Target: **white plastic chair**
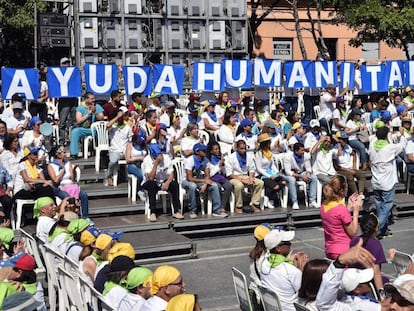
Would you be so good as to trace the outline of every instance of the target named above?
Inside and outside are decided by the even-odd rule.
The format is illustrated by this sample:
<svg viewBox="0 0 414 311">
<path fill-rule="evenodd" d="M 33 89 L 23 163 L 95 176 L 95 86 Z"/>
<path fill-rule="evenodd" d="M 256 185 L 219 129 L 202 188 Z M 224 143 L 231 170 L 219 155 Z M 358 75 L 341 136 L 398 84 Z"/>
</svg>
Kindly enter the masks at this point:
<svg viewBox="0 0 414 311">
<path fill-rule="evenodd" d="M 82 299 L 85 305 L 85 310 L 100 310 L 111 311 L 116 309 L 108 303 L 102 295 L 102 294 L 97 291 L 81 274 L 78 274 L 80 287 L 80 291 Z M 100 309 L 99 304 L 101 307 Z"/>
<path fill-rule="evenodd" d="M 319 105 L 315 105 L 313 108 L 315 114 L 315 118 L 319 120 L 320 108 L 320 106 Z"/>
<path fill-rule="evenodd" d="M 35 200 L 27 199 L 16 199 L 16 219 L 14 219 L 14 215 L 15 214 L 11 213 L 12 222 L 12 226 L 13 230 L 17 230 L 20 229 L 23 210 L 23 206 L 25 205 L 29 205 L 33 206 L 35 204 Z"/>
<path fill-rule="evenodd" d="M 59 142 L 59 126 L 55 124 L 56 125 L 51 126 L 53 127 L 53 130 L 52 135 L 55 141 L 55 144 L 58 144 Z"/>
<path fill-rule="evenodd" d="M 199 130 L 199 138 L 202 139 L 203 139 L 203 144 L 206 145 L 209 143 L 210 137 L 209 133 L 204 130 Z"/>
<path fill-rule="evenodd" d="M 80 291 L 78 285 L 78 281 L 76 278 L 76 274 L 74 274 L 70 271 L 65 270 L 62 265 L 58 265 L 58 270 L 60 279 L 60 283 L 63 291 L 62 299 L 64 300 L 63 305 L 64 310 L 68 311 L 72 311 L 74 307 L 77 311 L 86 310 L 88 309 L 84 305 L 84 303 L 81 298 Z"/>
<path fill-rule="evenodd" d="M 253 310 L 252 304 L 250 298 L 247 282 L 245 275 L 235 267 L 232 267 L 232 274 L 234 286 L 237 298 L 239 303 L 240 309 L 242 311 L 249 311 Z"/>
<path fill-rule="evenodd" d="M 280 301 L 278 296 L 276 292 L 268 288 L 264 287 L 260 285 L 257 285 L 258 288 L 260 293 L 262 305 L 264 309 L 264 311 L 281 311 L 283 310 L 280 304 Z"/>
<path fill-rule="evenodd" d="M 394 258 L 392 262 L 396 276 L 397 276 L 405 272 L 405 270 L 408 264 L 413 263 L 414 263 L 414 260 L 412 256 L 406 253 L 400 251 L 396 251 L 395 254 Z"/>
<path fill-rule="evenodd" d="M 88 159 L 89 153 L 89 147 L 91 140 L 93 140 L 92 136 L 86 136 L 85 138 L 84 136 L 83 143 L 83 157 L 84 159 Z"/>
<path fill-rule="evenodd" d="M 113 177 L 113 186 L 117 186 L 118 184 L 118 176 L 119 170 L 122 164 L 123 165 L 124 165 L 126 170 L 126 167 L 127 163 L 125 159 L 122 159 L 118 161 L 118 170 L 115 171 Z"/>
<path fill-rule="evenodd" d="M 100 157 L 100 153 L 105 150 L 108 151 L 109 149 L 109 138 L 107 126 L 107 121 L 98 121 L 91 124 L 91 128 L 92 136 L 95 152 L 96 152 L 95 157 L 95 168 L 96 172 L 99 172 Z"/>
<path fill-rule="evenodd" d="M 128 198 L 131 198 L 131 201 L 134 202 L 137 200 L 137 192 L 138 180 L 136 176 L 132 174 L 128 174 L 127 176 L 128 180 Z"/>
<path fill-rule="evenodd" d="M 20 228 L 20 231 L 22 235 L 23 240 L 24 240 L 27 252 L 33 256 L 35 260 L 37 268 L 34 270 L 36 273 L 37 281 L 40 281 L 45 288 L 47 286 L 46 277 L 46 270 L 42 257 L 41 258 L 38 242 L 34 237 L 24 230 Z M 41 243 L 40 241 L 39 239 L 39 243 Z"/>
</svg>

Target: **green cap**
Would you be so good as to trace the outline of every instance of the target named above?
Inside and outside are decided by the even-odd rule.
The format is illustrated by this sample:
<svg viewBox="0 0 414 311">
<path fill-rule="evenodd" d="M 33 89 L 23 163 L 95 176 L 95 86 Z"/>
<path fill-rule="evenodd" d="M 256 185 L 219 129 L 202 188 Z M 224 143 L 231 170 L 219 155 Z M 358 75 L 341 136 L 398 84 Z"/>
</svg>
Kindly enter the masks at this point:
<svg viewBox="0 0 414 311">
<path fill-rule="evenodd" d="M 70 222 L 67 228 L 68 230 L 72 235 L 81 232 L 91 225 L 90 224 L 86 219 L 77 219 L 70 221 Z"/>
<path fill-rule="evenodd" d="M 385 123 L 382 121 L 380 120 L 376 122 L 375 125 L 375 129 L 378 129 L 385 126 Z"/>
<path fill-rule="evenodd" d="M 0 240 L 7 250 L 8 248 L 9 250 L 9 246 L 10 242 L 14 239 L 14 233 L 12 229 L 4 227 L 0 227 Z"/>
<path fill-rule="evenodd" d="M 38 218 L 40 215 L 40 209 L 43 207 L 52 203 L 54 203 L 53 199 L 49 197 L 39 197 L 35 202 L 33 209 L 33 216 L 34 218 Z"/>
<path fill-rule="evenodd" d="M 149 269 L 144 267 L 138 267 L 131 269 L 129 272 L 126 280 L 127 282 L 126 288 L 128 289 L 132 289 L 144 284 L 144 283 L 148 278 L 148 277 L 152 276 L 153 272 Z"/>
</svg>

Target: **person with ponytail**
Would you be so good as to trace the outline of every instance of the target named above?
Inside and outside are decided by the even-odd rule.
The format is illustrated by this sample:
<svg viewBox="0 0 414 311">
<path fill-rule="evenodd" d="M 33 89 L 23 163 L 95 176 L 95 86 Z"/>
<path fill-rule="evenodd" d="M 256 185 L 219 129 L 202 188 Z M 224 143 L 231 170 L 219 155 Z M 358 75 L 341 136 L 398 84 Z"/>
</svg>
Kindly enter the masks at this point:
<svg viewBox="0 0 414 311">
<path fill-rule="evenodd" d="M 387 263 L 387 260 L 381 242 L 376 239 L 376 236 L 379 229 L 379 220 L 377 216 L 372 211 L 372 213 L 364 215 L 360 222 L 360 227 L 362 234 L 353 238 L 350 243 L 351 247 L 356 245 L 361 238 L 363 241 L 362 247 L 369 251 L 375 258 L 374 267 L 373 265 L 374 273 L 374 283 L 376 288 L 380 293 L 383 292 L 384 283 L 388 283 L 389 280 L 381 275 L 381 264 Z M 362 269 L 365 268 L 361 265 L 356 264 L 349 267 L 353 268 Z"/>
<path fill-rule="evenodd" d="M 352 194 L 348 199 L 348 204 L 346 205 L 344 201 L 348 191 L 348 185 L 345 177 L 341 175 L 336 175 L 324 186 L 323 191 L 325 199 L 320 209 L 320 213 L 325 237 L 325 253 L 327 258 L 334 260 L 341 254 L 349 249 L 351 240 L 358 233 L 358 220 L 359 212 L 363 204 L 362 197 L 357 193 Z M 349 211 L 353 212 L 352 217 Z"/>
</svg>

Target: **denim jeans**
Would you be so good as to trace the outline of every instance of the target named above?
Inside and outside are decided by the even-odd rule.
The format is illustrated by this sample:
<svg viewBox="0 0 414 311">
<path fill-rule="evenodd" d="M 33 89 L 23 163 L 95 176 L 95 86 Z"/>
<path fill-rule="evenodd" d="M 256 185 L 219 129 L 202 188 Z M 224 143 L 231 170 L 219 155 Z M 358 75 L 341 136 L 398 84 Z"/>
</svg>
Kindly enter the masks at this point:
<svg viewBox="0 0 414 311">
<path fill-rule="evenodd" d="M 72 106 L 66 106 L 59 109 L 59 143 L 64 143 L 66 138 L 66 134 L 70 128 L 74 126 L 75 122 L 76 108 L 76 106 L 70 107 Z"/>
<path fill-rule="evenodd" d="M 328 133 L 331 133 L 331 130 L 332 122 L 327 120 L 326 118 L 321 118 L 320 120 L 319 118 L 320 125 L 323 129 L 324 127 Z"/>
<path fill-rule="evenodd" d="M 283 176 L 284 178 L 288 183 L 288 193 L 292 203 L 298 202 L 297 201 L 296 178 L 292 176 Z M 317 193 L 317 178 L 314 174 L 310 176 L 309 193 L 309 200 L 311 203 L 316 201 Z M 300 174 L 302 175 L 306 175 L 306 171 Z"/>
<path fill-rule="evenodd" d="M 131 174 L 137 177 L 137 191 L 142 190 L 142 188 L 141 184 L 143 180 L 143 176 L 141 168 L 134 164 L 128 164 L 127 167 L 127 173 L 130 174 Z"/>
<path fill-rule="evenodd" d="M 360 161 L 362 165 L 368 161 L 368 156 L 366 151 L 365 146 L 362 142 L 357 139 L 352 139 L 354 140 L 349 140 L 349 143 L 348 143 L 352 148 L 356 150 L 360 157 Z"/>
<path fill-rule="evenodd" d="M 190 212 L 194 212 L 194 214 L 197 210 L 197 208 L 196 193 L 197 189 L 200 189 L 203 184 L 204 183 L 200 183 L 190 182 L 186 180 L 182 180 L 182 185 L 186 190 L 188 194 L 189 210 Z M 210 192 L 211 197 L 213 206 L 213 212 L 219 212 L 221 205 L 221 200 L 219 188 L 217 184 L 213 182 L 213 184 L 208 186 L 207 191 Z"/>
<path fill-rule="evenodd" d="M 82 138 L 93 135 L 92 134 L 92 132 L 90 128 L 76 127 L 78 128 L 73 128 L 71 132 L 70 143 L 70 154 L 73 155 L 77 155 L 79 152 L 79 143 Z"/>
<path fill-rule="evenodd" d="M 378 190 L 374 190 L 374 201 L 377 215 L 379 219 L 379 234 L 384 235 L 388 228 L 388 218 L 390 215 L 393 205 L 395 193 L 395 187 L 388 191 Z"/>
<path fill-rule="evenodd" d="M 81 214 L 82 218 L 84 218 L 88 217 L 88 197 L 86 192 L 82 190 L 80 190 L 79 196 L 81 207 Z"/>
</svg>

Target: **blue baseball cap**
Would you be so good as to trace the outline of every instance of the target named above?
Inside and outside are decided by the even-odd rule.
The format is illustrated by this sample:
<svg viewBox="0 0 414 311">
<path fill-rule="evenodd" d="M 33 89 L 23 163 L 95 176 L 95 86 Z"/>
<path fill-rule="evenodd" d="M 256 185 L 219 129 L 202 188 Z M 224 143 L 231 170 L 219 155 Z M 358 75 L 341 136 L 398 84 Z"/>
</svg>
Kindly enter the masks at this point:
<svg viewBox="0 0 414 311">
<path fill-rule="evenodd" d="M 249 119 L 243 119 L 240 124 L 241 127 L 250 126 L 254 125 L 253 124 Z"/>
<path fill-rule="evenodd" d="M 389 121 L 391 119 L 391 115 L 390 111 L 386 110 L 382 110 L 380 113 L 381 119 L 383 119 L 385 121 Z"/>
<path fill-rule="evenodd" d="M 198 143 L 194 145 L 193 148 L 193 152 L 200 151 L 205 151 L 207 150 L 207 146 L 203 144 L 199 143 Z"/>
<path fill-rule="evenodd" d="M 345 132 L 346 131 L 337 131 L 339 132 L 335 132 L 337 133 L 335 134 L 337 138 L 346 139 L 350 138 L 349 137 Z"/>
</svg>

